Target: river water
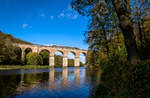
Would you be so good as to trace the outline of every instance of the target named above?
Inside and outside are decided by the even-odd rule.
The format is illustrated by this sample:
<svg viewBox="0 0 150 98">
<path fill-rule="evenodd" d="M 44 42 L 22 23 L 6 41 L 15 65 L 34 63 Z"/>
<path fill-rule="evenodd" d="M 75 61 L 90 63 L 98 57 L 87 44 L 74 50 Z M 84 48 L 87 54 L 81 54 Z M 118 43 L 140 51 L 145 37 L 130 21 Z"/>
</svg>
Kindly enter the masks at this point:
<svg viewBox="0 0 150 98">
<path fill-rule="evenodd" d="M 93 94 L 95 90 L 95 89 L 100 82 L 100 75 L 101 71 L 98 70 L 93 72 L 93 71 L 88 70 L 83 67 L 78 68 L 70 67 L 68 68 L 59 68 L 41 69 L 37 69 L 17 70 L 1 70 L 0 73 L 0 98 L 37 98 L 41 97 L 46 98 L 89 98 L 91 94 Z"/>
</svg>

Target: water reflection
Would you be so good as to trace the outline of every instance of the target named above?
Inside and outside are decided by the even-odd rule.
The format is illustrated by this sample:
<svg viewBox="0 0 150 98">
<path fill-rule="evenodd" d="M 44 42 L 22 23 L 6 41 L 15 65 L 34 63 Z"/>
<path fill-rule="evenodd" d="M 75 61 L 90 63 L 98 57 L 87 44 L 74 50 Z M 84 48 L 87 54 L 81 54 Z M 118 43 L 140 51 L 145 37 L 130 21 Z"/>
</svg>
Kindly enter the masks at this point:
<svg viewBox="0 0 150 98">
<path fill-rule="evenodd" d="M 74 76 L 75 74 L 74 78 L 75 76 L 74 80 L 76 85 L 79 85 L 80 83 L 80 79 L 79 81 L 80 77 L 80 68 L 79 67 L 75 67 L 74 70 Z"/>
<path fill-rule="evenodd" d="M 49 71 L 50 69 L 49 74 L 49 80 L 48 84 L 49 82 L 49 87 L 52 88 L 55 86 L 54 82 L 54 78 L 55 74 L 54 76 L 55 72 L 54 68 L 50 68 Z"/>
<path fill-rule="evenodd" d="M 0 71 L 0 98 L 3 98 L 7 96 L 9 97 L 13 97 L 16 96 L 21 98 L 24 97 L 28 97 L 26 98 L 38 96 L 39 97 L 81 97 L 85 98 L 89 97 L 94 90 L 94 87 L 98 85 L 100 82 L 100 71 L 95 71 L 93 72 L 81 67 L 79 68 L 80 67 L 76 68 L 56 68 L 44 69 L 39 71 L 38 69 L 30 70 L 16 70 L 9 72 L 11 71 Z"/>
<path fill-rule="evenodd" d="M 68 68 L 63 68 L 62 77 L 62 83 L 63 87 L 66 87 L 69 82 L 68 79 Z"/>
</svg>

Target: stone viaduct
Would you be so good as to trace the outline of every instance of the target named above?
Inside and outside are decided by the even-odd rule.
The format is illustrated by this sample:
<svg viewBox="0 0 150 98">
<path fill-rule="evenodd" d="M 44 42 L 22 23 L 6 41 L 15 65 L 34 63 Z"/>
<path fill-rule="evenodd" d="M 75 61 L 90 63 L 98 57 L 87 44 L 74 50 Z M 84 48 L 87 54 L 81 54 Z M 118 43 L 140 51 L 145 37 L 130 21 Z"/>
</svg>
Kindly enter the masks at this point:
<svg viewBox="0 0 150 98">
<path fill-rule="evenodd" d="M 14 45 L 20 48 L 21 48 L 22 54 L 22 60 L 24 60 L 24 57 L 25 51 L 28 47 L 29 48 L 33 51 L 32 52 L 40 53 L 42 50 L 47 50 L 49 53 L 49 66 L 54 67 L 54 58 L 55 52 L 59 51 L 60 52 L 63 54 L 63 67 L 67 67 L 68 65 L 68 53 L 70 53 L 70 52 L 74 54 L 75 58 L 74 62 L 74 66 L 80 66 L 80 61 L 79 59 L 80 53 L 84 54 L 86 57 L 87 51 L 88 50 L 85 50 L 74 47 L 58 46 L 54 45 L 50 46 L 36 45 L 32 44 L 34 45 L 22 44 L 16 44 Z"/>
</svg>

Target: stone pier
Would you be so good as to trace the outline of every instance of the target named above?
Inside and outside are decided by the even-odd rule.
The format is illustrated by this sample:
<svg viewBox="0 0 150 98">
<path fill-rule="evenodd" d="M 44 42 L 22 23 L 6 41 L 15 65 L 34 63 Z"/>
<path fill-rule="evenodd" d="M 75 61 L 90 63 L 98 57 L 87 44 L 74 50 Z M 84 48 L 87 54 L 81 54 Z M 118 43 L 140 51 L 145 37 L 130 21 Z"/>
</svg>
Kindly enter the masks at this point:
<svg viewBox="0 0 150 98">
<path fill-rule="evenodd" d="M 52 53 L 50 53 L 49 58 L 49 65 L 50 67 L 54 67 L 55 63 L 54 62 L 54 54 Z"/>
</svg>

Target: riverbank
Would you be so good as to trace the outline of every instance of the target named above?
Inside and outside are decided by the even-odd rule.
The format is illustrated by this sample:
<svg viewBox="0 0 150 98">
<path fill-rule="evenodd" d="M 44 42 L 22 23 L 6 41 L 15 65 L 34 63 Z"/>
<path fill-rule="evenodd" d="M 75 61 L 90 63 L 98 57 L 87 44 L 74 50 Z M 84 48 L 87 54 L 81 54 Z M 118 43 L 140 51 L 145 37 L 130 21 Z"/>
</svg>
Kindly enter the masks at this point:
<svg viewBox="0 0 150 98">
<path fill-rule="evenodd" d="M 45 66 L 35 65 L 0 65 L 0 70 L 5 70 L 18 69 L 39 69 L 50 68 L 50 66 L 46 65 Z"/>
<path fill-rule="evenodd" d="M 52 68 L 50 66 L 46 65 L 0 65 L 0 70 L 7 70 L 20 69 L 39 69 Z M 57 66 L 53 66 L 56 68 L 61 68 L 63 67 Z M 74 67 L 72 66 L 67 66 L 70 67 Z M 84 66 L 79 66 L 82 67 Z"/>
</svg>

